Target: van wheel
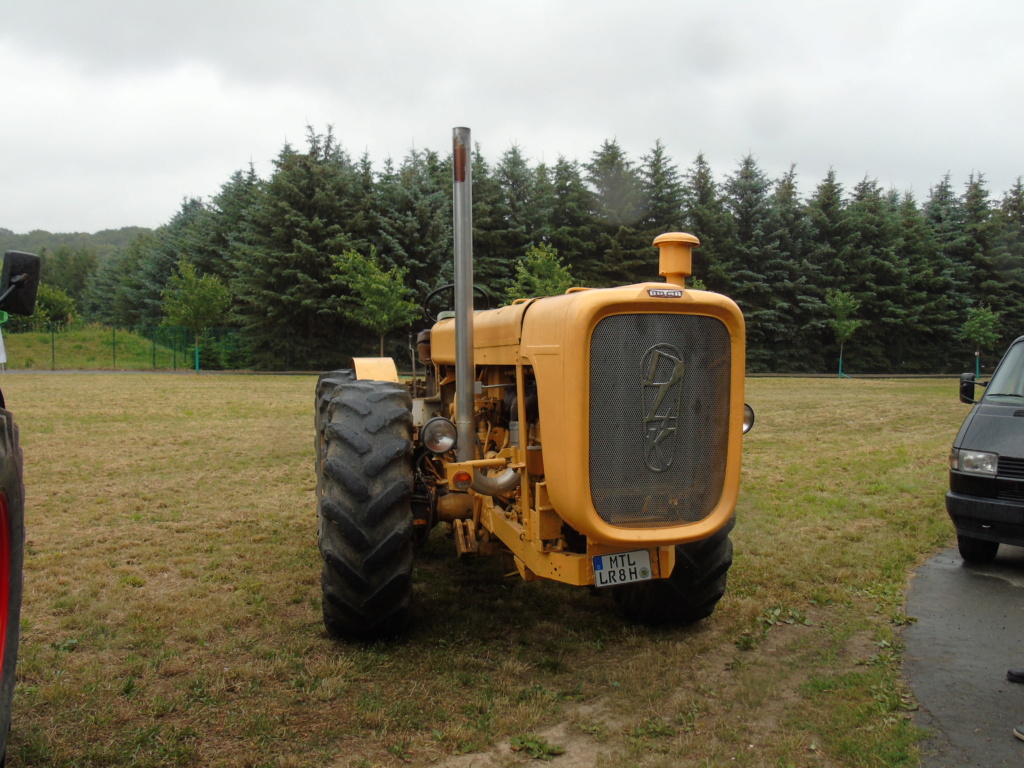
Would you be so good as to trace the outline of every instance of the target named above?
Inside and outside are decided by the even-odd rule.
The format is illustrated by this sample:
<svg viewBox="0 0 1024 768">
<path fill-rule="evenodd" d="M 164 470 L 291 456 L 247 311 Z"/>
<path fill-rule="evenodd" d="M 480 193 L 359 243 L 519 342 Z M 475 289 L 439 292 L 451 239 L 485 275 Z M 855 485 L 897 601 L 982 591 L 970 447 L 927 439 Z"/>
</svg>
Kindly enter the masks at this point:
<svg viewBox="0 0 1024 768">
<path fill-rule="evenodd" d="M 675 567 L 668 578 L 614 587 L 613 596 L 626 618 L 648 624 L 684 624 L 696 622 L 711 615 L 725 592 L 727 573 L 733 561 L 733 549 L 729 534 L 734 524 L 734 517 L 727 525 L 706 539 L 677 546 Z"/>
<path fill-rule="evenodd" d="M 957 540 L 959 553 L 964 561 L 973 564 L 989 564 L 995 559 L 999 546 L 999 542 L 972 538 L 957 534 Z"/>
</svg>

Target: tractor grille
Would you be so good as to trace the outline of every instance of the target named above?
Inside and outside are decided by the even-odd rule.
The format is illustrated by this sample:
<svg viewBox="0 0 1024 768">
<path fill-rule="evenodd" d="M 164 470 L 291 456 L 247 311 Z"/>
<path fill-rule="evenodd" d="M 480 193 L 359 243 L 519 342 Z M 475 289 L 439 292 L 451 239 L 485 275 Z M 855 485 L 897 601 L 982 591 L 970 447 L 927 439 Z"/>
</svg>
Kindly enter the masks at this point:
<svg viewBox="0 0 1024 768">
<path fill-rule="evenodd" d="M 589 468 L 592 499 L 599 516 L 612 526 L 642 528 L 663 527 L 700 521 L 714 510 L 722 495 L 727 455 L 731 372 L 731 343 L 725 324 L 714 318 L 692 315 L 638 313 L 606 317 L 598 323 L 591 338 Z"/>
</svg>

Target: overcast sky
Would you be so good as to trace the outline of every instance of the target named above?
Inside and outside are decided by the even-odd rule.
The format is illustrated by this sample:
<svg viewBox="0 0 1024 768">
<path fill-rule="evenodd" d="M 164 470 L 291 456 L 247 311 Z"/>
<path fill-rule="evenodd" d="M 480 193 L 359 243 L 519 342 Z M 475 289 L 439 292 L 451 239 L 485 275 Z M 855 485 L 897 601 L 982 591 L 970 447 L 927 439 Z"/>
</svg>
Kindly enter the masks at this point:
<svg viewBox="0 0 1024 768">
<path fill-rule="evenodd" d="M 1024 172 L 1024 4 L 1015 0 L 669 0 L 288 0 L 0 0 L 0 226 L 22 233 L 35 229 L 90 232 L 131 225 L 155 227 L 171 219 L 185 197 L 211 198 L 232 173 L 253 164 L 264 179 L 285 141 L 303 150 L 307 124 L 322 132 L 330 124 L 350 154 L 400 160 L 412 146 L 450 152 L 452 127 L 468 125 L 490 161 L 516 143 L 530 161 L 555 162 L 560 154 L 586 162 L 605 139 L 615 138 L 636 161 L 660 139 L 683 172 L 701 151 L 721 178 L 749 152 L 773 178 L 795 163 L 802 193 L 808 196 L 832 166 L 848 188 L 867 176 L 923 199 L 947 171 L 959 191 L 972 172 L 982 172 L 996 199 Z"/>
</svg>

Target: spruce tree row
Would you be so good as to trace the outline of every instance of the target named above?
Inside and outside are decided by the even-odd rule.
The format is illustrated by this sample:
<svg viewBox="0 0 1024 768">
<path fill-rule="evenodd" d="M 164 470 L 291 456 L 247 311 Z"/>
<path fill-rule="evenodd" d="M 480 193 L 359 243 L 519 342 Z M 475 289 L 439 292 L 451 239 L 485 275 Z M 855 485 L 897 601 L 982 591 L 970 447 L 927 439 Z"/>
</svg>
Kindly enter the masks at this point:
<svg viewBox="0 0 1024 768">
<path fill-rule="evenodd" d="M 1001 317 L 1002 338 L 990 356 L 1020 333 L 1024 292 L 1024 188 L 1020 180 L 996 203 L 980 174 L 972 175 L 958 194 L 947 174 L 933 187 L 923 202 L 867 178 L 847 191 L 831 171 L 807 197 L 798 188 L 795 168 L 772 180 L 749 154 L 720 183 L 702 154 L 682 173 L 659 140 L 639 161 L 629 157 L 615 140 L 608 140 L 584 163 L 559 156 L 554 164 L 529 163 L 514 144 L 491 166 L 477 147 L 473 169 L 475 279 L 497 297 L 505 296 L 529 247 L 553 248 L 578 284 L 599 287 L 658 279 L 654 237 L 666 231 L 688 231 L 702 240 L 694 255 L 694 277 L 709 289 L 731 296 L 745 312 L 748 335 L 748 367 L 751 372 L 835 372 L 839 351 L 826 297 L 838 291 L 853 296 L 859 326 L 843 349 L 848 373 L 939 373 L 973 369 L 974 348 L 960 333 L 972 308 L 989 307 Z M 251 169 L 236 172 L 210 201 L 187 199 L 168 224 L 97 261 L 81 285 L 81 311 L 87 318 L 121 326 L 152 326 L 164 321 L 164 293 L 182 258 L 188 258 L 199 275 L 218 276 L 230 289 L 233 309 L 225 321 L 239 330 L 248 364 L 259 369 L 325 369 L 341 365 L 347 355 L 376 354 L 377 338 L 349 316 L 354 297 L 333 277 L 335 261 L 352 250 L 376 259 L 382 269 L 403 268 L 406 284 L 419 298 L 452 278 L 451 156 L 414 148 L 398 164 L 388 158 L 377 170 L 367 155 L 354 160 L 330 129 L 321 134 L 309 128 L 304 152 L 285 144 L 265 180 Z M 404 354 L 407 333 L 396 332 L 391 353 Z"/>
</svg>

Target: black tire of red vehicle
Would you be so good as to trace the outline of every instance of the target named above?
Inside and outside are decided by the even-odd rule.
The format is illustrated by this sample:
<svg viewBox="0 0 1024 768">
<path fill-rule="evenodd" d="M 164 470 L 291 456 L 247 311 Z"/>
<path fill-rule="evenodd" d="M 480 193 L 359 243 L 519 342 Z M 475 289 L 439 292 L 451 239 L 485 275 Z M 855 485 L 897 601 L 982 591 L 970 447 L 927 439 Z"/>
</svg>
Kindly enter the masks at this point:
<svg viewBox="0 0 1024 768">
<path fill-rule="evenodd" d="M 636 583 L 613 588 L 613 596 L 625 616 L 631 620 L 648 624 L 689 624 L 710 616 L 725 592 L 728 571 L 733 561 L 733 548 L 729 535 L 735 520 L 730 520 L 728 524 L 707 539 L 677 546 L 675 566 L 669 578 Z"/>
<path fill-rule="evenodd" d="M 411 398 L 399 383 L 345 380 L 335 386 L 322 425 L 322 451 L 318 460 L 318 538 L 322 560 L 323 619 L 327 632 L 341 639 L 372 640 L 394 636 L 405 629 L 411 616 L 413 523 L 410 502 L 414 477 L 411 448 Z"/>
<path fill-rule="evenodd" d="M 0 766 L 5 762 L 16 678 L 16 669 L 20 631 L 20 613 L 22 598 L 25 533 L 24 524 L 24 488 L 22 478 L 22 458 L 18 429 L 10 412 L 0 408 L 0 463 L 0 576 L 0 671 Z"/>
<path fill-rule="evenodd" d="M 973 564 L 989 564 L 995 559 L 1000 545 L 999 542 L 972 538 L 957 534 L 957 540 L 959 553 L 964 561 Z"/>
</svg>

